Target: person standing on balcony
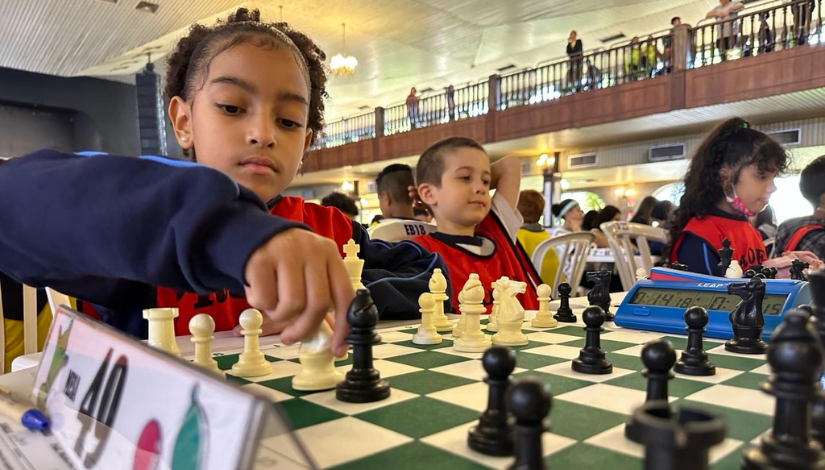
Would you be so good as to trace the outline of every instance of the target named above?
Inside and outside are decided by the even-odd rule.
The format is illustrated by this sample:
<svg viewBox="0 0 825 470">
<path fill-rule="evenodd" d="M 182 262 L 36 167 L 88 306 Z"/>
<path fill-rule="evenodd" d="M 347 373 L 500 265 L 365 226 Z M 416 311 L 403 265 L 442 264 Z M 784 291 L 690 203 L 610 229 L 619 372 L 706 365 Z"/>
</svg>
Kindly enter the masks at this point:
<svg viewBox="0 0 825 470">
<path fill-rule="evenodd" d="M 671 70 L 672 51 L 673 43 L 673 35 L 677 27 L 681 25 L 681 18 L 677 16 L 672 18 L 671 21 L 672 29 L 671 27 L 670 35 L 663 38 L 663 42 L 664 50 L 662 55 L 664 62 L 664 73 L 669 74 Z"/>
<path fill-rule="evenodd" d="M 407 98 L 406 102 L 408 118 L 410 123 L 411 129 L 414 129 L 418 127 L 419 108 L 419 99 L 417 95 L 417 91 L 415 87 L 412 87 L 410 93 Z"/>
<path fill-rule="evenodd" d="M 797 0 L 786 0 L 784 4 L 792 4 L 791 8 L 793 16 L 794 25 L 793 26 L 794 36 L 796 37 L 797 45 L 803 45 L 807 43 L 811 22 L 811 15 L 815 9 L 816 3 L 814 0 L 800 3 L 793 3 Z"/>
<path fill-rule="evenodd" d="M 706 18 L 716 18 L 718 23 L 716 44 L 717 48 L 720 52 L 721 61 L 727 60 L 727 52 L 736 46 L 739 32 L 739 22 L 734 20 L 738 15 L 738 11 L 742 10 L 744 6 L 741 2 L 728 0 L 719 0 L 720 4 L 706 14 Z"/>
<path fill-rule="evenodd" d="M 567 88 L 573 90 L 580 91 L 583 60 L 583 48 L 582 41 L 577 38 L 577 32 L 573 30 L 569 33 L 568 43 L 566 49 L 566 53 L 570 61 L 567 74 Z"/>
</svg>

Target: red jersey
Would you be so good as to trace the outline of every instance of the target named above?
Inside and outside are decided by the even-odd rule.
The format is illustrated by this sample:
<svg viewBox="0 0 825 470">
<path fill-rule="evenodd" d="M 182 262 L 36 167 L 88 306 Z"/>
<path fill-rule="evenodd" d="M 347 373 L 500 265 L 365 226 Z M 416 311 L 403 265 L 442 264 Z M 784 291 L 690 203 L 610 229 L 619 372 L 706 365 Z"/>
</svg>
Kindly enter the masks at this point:
<svg viewBox="0 0 825 470">
<path fill-rule="evenodd" d="M 718 254 L 718 250 L 722 248 L 722 241 L 726 238 L 730 239 L 733 252 L 733 259 L 737 260 L 744 272 L 752 265 L 760 265 L 768 259 L 766 250 L 760 234 L 748 221 L 735 219 L 712 215 L 707 215 L 701 218 L 695 217 L 691 218 L 674 243 L 671 258 L 671 262 L 678 262 L 677 253 L 685 233 L 691 233 L 706 242 Z"/>
<path fill-rule="evenodd" d="M 484 303 L 489 313 L 492 302 L 492 283 L 504 276 L 516 281 L 524 282 L 528 285 L 525 294 L 518 294 L 519 301 L 525 309 L 532 310 L 538 309 L 536 289 L 539 277 L 522 248 L 507 235 L 507 231 L 491 211 L 476 228 L 475 236 L 489 239 L 495 247 L 493 253 L 485 256 L 472 253 L 458 246 L 438 239 L 437 235 L 429 234 L 416 237 L 411 239 L 431 252 L 441 254 L 448 268 L 452 290 L 451 300 L 454 312 L 458 314 L 458 295 L 472 272 L 478 274 L 485 291 Z"/>
<path fill-rule="evenodd" d="M 189 321 L 195 315 L 201 313 L 208 314 L 214 319 L 217 331 L 230 330 L 237 325 L 240 314 L 250 306 L 244 297 L 237 297 L 226 291 L 222 291 L 203 296 L 193 293 L 183 293 L 159 286 L 157 302 L 158 308 L 167 308 L 178 307 L 179 315 L 175 322 L 175 335 L 189 335 Z M 270 214 L 286 219 L 303 223 L 310 227 L 314 233 L 334 240 L 339 249 L 339 253 L 343 256 L 342 248 L 352 236 L 352 221 L 337 209 L 304 202 L 303 198 L 283 197 L 269 210 Z"/>
</svg>

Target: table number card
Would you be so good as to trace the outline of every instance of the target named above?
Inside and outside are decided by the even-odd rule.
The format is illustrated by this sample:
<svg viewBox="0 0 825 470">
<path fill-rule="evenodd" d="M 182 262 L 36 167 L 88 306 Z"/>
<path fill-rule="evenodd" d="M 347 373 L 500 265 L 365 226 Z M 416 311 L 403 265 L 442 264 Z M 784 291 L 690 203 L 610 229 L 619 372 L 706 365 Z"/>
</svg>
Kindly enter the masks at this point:
<svg viewBox="0 0 825 470">
<path fill-rule="evenodd" d="M 266 400 L 226 383 L 221 379 L 186 362 L 159 351 L 62 306 L 56 313 L 45 347 L 33 390 L 34 403 L 52 419 L 52 431 L 78 469 L 187 470 L 216 470 L 262 468 L 307 469 L 315 467 L 285 421 Z M 264 452 L 258 442 L 277 436 L 278 447 L 267 446 Z"/>
</svg>

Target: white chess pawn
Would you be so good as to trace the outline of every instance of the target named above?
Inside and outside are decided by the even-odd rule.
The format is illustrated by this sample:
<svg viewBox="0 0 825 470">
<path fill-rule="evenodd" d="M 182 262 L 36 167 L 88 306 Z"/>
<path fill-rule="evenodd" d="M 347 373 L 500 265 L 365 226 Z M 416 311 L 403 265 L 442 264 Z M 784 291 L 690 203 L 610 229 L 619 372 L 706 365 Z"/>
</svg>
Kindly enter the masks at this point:
<svg viewBox="0 0 825 470">
<path fill-rule="evenodd" d="M 549 309 L 549 305 L 552 289 L 548 284 L 542 284 L 537 287 L 537 297 L 539 304 L 539 309 L 536 316 L 531 323 L 532 327 L 545 328 L 555 327 L 558 325 L 558 321 L 552 316 Z"/>
<path fill-rule="evenodd" d="M 470 277 L 462 290 L 461 295 L 462 302 L 460 308 L 464 325 L 460 338 L 454 342 L 454 350 L 461 352 L 483 352 L 487 349 L 492 346 L 491 340 L 482 332 L 480 322 L 480 314 L 486 311 L 483 302 L 485 292 L 477 274 L 473 273 Z"/>
<path fill-rule="evenodd" d="M 180 351 L 175 340 L 174 319 L 178 317 L 178 308 L 154 308 L 143 310 L 143 318 L 148 321 L 148 344 L 153 347 L 160 349 L 179 357 L 181 356 Z"/>
<path fill-rule="evenodd" d="M 263 320 L 261 312 L 256 309 L 251 308 L 246 310 L 240 315 L 239 322 L 242 328 L 241 333 L 244 337 L 244 351 L 240 354 L 239 359 L 232 367 L 231 371 L 233 375 L 240 377 L 253 377 L 266 375 L 272 372 L 272 367 L 271 362 L 267 361 L 259 346 L 259 337 L 262 332 L 261 327 Z"/>
<path fill-rule="evenodd" d="M 637 281 L 645 279 L 647 277 L 647 273 L 645 269 L 642 267 L 640 267 L 636 269 L 635 276 Z"/>
<path fill-rule="evenodd" d="M 440 268 L 435 268 L 429 282 L 429 291 L 433 294 L 435 303 L 435 309 L 433 313 L 433 325 L 438 332 L 447 331 L 452 331 L 454 327 L 444 312 L 444 302 L 450 299 L 446 294 L 447 282 Z"/>
<path fill-rule="evenodd" d="M 413 337 L 413 343 L 425 345 L 434 344 L 438 344 L 442 342 L 442 337 L 432 323 L 433 312 L 435 305 L 435 300 L 433 295 L 429 293 L 423 293 L 419 298 L 420 311 L 422 315 L 422 319 L 420 327 Z"/>
<path fill-rule="evenodd" d="M 213 339 L 213 335 L 215 328 L 215 323 L 212 317 L 207 314 L 198 314 L 193 316 L 189 323 L 189 330 L 192 335 L 190 340 L 195 346 L 195 353 L 194 364 L 224 376 L 224 372 L 220 370 L 216 361 L 212 358 L 211 351 L 211 342 Z"/>
</svg>

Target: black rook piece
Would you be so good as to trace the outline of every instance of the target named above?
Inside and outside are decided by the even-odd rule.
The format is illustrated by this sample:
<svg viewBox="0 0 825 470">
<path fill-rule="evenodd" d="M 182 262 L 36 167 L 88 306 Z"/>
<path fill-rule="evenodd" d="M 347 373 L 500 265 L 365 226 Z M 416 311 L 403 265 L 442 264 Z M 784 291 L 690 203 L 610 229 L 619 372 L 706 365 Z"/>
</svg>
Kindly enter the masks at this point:
<svg viewBox="0 0 825 470">
<path fill-rule="evenodd" d="M 378 401 L 388 398 L 391 390 L 387 382 L 381 379 L 379 371 L 373 368 L 372 346 L 381 342 L 381 337 L 375 333 L 375 327 L 378 321 L 378 312 L 367 289 L 359 289 L 347 312 L 347 320 L 351 329 L 345 341 L 353 346 L 353 365 L 343 381 L 339 382 L 336 388 L 336 398 L 341 401 L 355 403 L 366 403 Z"/>
<path fill-rule="evenodd" d="M 647 402 L 636 410 L 625 426 L 625 437 L 644 446 L 645 450 L 644 470 L 709 470 L 709 449 L 723 441 L 726 433 L 725 421 L 719 416 L 707 411 L 681 408 L 676 417 L 672 416 L 667 401 L 660 400 Z"/>
<path fill-rule="evenodd" d="M 543 433 L 549 429 L 545 419 L 551 408 L 551 397 L 544 384 L 533 380 L 524 380 L 515 384 L 507 394 L 507 402 L 510 410 L 516 418 L 515 462 L 508 470 L 542 470 L 546 468 L 543 461 L 542 438 Z"/>
<path fill-rule="evenodd" d="M 470 448 L 487 455 L 500 456 L 506 456 L 513 455 L 514 437 L 514 430 L 512 425 L 509 421 L 505 400 L 506 393 L 511 384 L 509 377 L 516 365 L 516 359 L 511 349 L 506 347 L 493 346 L 485 352 L 482 358 L 482 364 L 487 374 L 485 381 L 489 385 L 488 406 L 481 416 L 478 425 L 470 429 L 468 437 L 468 444 Z"/>
<path fill-rule="evenodd" d="M 757 277 L 746 282 L 728 284 L 728 293 L 738 295 L 742 300 L 730 313 L 729 317 L 735 337 L 725 343 L 725 350 L 743 354 L 763 354 L 768 347 L 761 339 L 764 322 L 762 307 L 766 287 L 764 281 Z"/>
<path fill-rule="evenodd" d="M 576 315 L 574 315 L 569 303 L 570 296 L 572 289 L 568 283 L 561 283 L 558 287 L 560 301 L 560 305 L 554 317 L 557 321 L 565 323 L 575 323 L 577 319 Z"/>
<path fill-rule="evenodd" d="M 730 247 L 732 242 L 726 237 L 722 242 L 722 247 L 719 251 L 720 262 L 718 263 L 718 267 L 721 268 L 722 275 L 724 276 L 731 262 L 733 251 Z"/>
<path fill-rule="evenodd" d="M 585 309 L 582 315 L 585 324 L 586 338 L 585 346 L 580 352 L 579 357 L 573 360 L 571 364 L 573 370 L 581 373 L 590 374 L 611 374 L 613 369 L 612 363 L 607 360 L 605 353 L 600 346 L 600 336 L 605 319 L 604 311 L 599 306 L 593 306 Z"/>
<path fill-rule="evenodd" d="M 594 283 L 593 287 L 587 295 L 590 306 L 597 306 L 601 307 L 605 314 L 606 321 L 612 321 L 615 317 L 610 311 L 610 305 L 611 301 L 610 294 L 610 287 L 612 276 L 611 272 L 605 268 L 600 271 L 590 272 L 586 273 L 587 280 Z"/>
<path fill-rule="evenodd" d="M 672 346 L 669 342 L 662 340 L 653 340 L 645 345 L 641 354 L 641 359 L 646 369 L 643 371 L 643 375 L 648 379 L 647 388 L 646 402 L 658 400 L 663 400 L 667 401 L 668 395 L 668 381 L 674 377 L 671 369 L 676 361 L 676 353 Z"/>
<path fill-rule="evenodd" d="M 764 392 L 776 397 L 773 427 L 771 433 L 763 437 L 760 446 L 747 449 L 743 454 L 742 470 L 795 469 L 825 470 L 825 455 L 820 444 L 810 438 L 811 400 L 822 391 L 818 386 L 823 360 L 823 352 L 815 329 L 807 313 L 796 310 L 790 310 L 783 321 L 772 334 L 767 356 L 773 374 L 761 385 Z"/>
<path fill-rule="evenodd" d="M 694 306 L 688 309 L 684 315 L 684 319 L 687 326 L 688 336 L 687 347 L 682 353 L 680 359 L 676 364 L 674 368 L 675 372 L 682 374 L 696 376 L 706 376 L 715 375 L 716 370 L 714 365 L 708 360 L 708 356 L 703 349 L 703 334 L 709 319 L 707 311 L 701 307 Z"/>
</svg>

